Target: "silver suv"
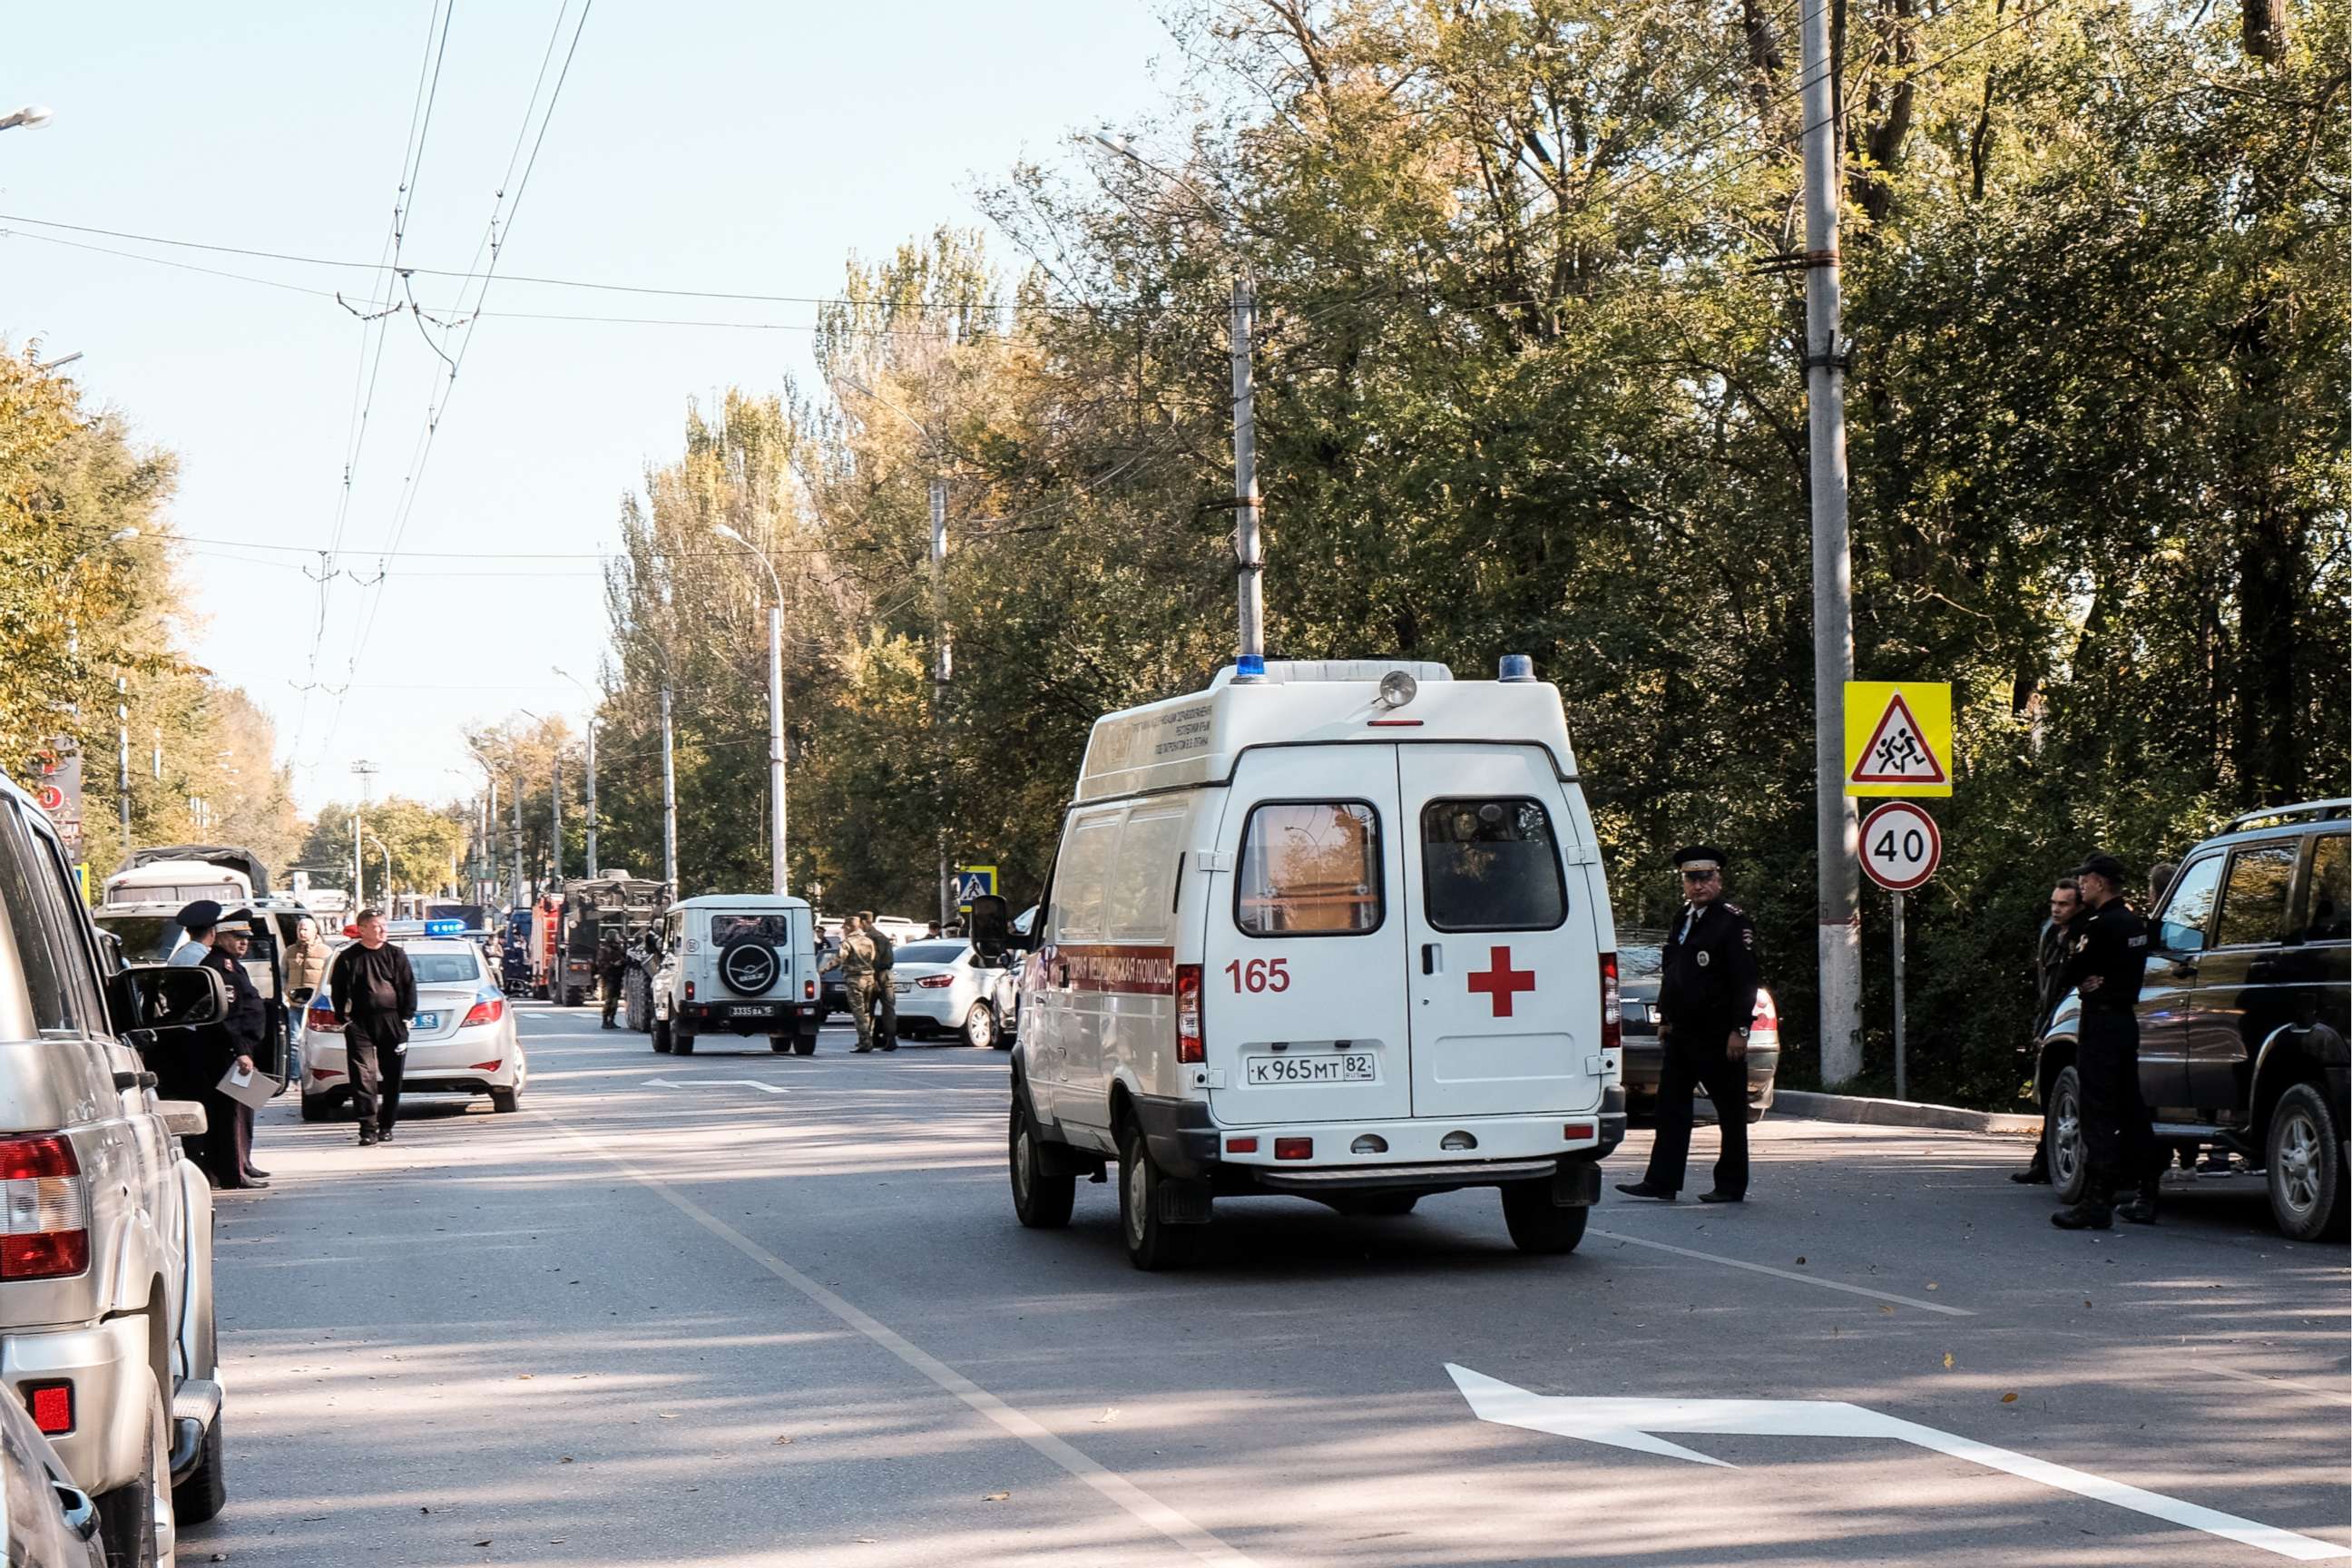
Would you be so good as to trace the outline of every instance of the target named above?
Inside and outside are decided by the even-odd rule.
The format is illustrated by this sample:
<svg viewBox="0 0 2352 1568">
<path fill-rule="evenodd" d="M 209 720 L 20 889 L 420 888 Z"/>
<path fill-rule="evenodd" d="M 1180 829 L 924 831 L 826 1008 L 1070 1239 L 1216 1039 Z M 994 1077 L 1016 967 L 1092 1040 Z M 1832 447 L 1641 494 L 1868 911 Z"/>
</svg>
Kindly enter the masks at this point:
<svg viewBox="0 0 2352 1568">
<path fill-rule="evenodd" d="M 169 1568 L 178 1526 L 213 1517 L 226 1500 L 212 1275 L 213 1207 L 205 1178 L 183 1156 L 179 1136 L 203 1128 L 202 1108 L 158 1100 L 139 1048 L 155 1047 L 155 1029 L 215 1022 L 226 1003 L 219 977 L 202 968 L 123 967 L 88 918 L 55 832 L 29 796 L 0 778 L 0 1383 L 28 1409 L 77 1484 L 96 1499 L 110 1568 Z"/>
</svg>

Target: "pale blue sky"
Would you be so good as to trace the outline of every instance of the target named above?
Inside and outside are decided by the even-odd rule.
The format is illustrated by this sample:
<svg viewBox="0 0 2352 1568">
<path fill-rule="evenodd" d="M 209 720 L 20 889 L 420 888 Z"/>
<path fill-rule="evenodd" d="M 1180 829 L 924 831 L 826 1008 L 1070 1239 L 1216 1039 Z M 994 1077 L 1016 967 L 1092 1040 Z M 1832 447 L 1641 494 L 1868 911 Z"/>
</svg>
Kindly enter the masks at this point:
<svg viewBox="0 0 2352 1568">
<path fill-rule="evenodd" d="M 1150 111 L 1176 52 L 1148 0 L 1032 0 L 989 5 L 917 0 L 859 6 L 730 0 L 595 0 L 499 272 L 765 293 L 835 294 L 848 252 L 876 256 L 941 222 L 978 224 L 971 193 L 1023 157 L 1064 159 L 1069 132 Z M 288 552 L 194 547 L 195 657 L 272 711 L 304 806 L 351 794 L 355 757 L 381 764 L 377 789 L 439 799 L 462 793 L 460 725 L 527 709 L 578 714 L 583 700 L 550 666 L 593 680 L 605 625 L 594 554 L 612 547 L 619 496 L 677 447 L 686 399 L 730 384 L 769 389 L 808 366 L 808 333 L 484 319 L 435 445 L 399 548 L 474 557 L 399 559 L 376 589 L 337 580 L 317 679 L 340 683 L 359 616 L 381 595 L 379 616 L 338 727 L 331 696 L 301 697 L 318 592 Z M 0 213 L 249 248 L 374 262 L 385 239 L 433 0 L 239 4 L 152 4 L 12 7 L 0 100 L 53 108 L 49 128 L 0 132 Z M 85 356 L 71 374 L 184 464 L 174 521 L 193 538 L 321 549 L 333 536 L 362 329 L 331 300 L 37 242 L 31 226 L 0 223 L 0 334 Z M 554 25 L 559 0 L 457 0 L 403 257 L 410 265 L 469 268 Z M 342 564 L 364 574 L 390 540 L 438 363 L 411 321 L 397 320 L 385 354 L 344 533 Z M 808 323 L 811 309 L 586 294 L 499 281 L 488 309 Z M 366 290 L 369 276 L 66 235 L 61 237 L 316 288 Z M 452 280 L 418 281 L 422 302 L 446 301 Z"/>
</svg>

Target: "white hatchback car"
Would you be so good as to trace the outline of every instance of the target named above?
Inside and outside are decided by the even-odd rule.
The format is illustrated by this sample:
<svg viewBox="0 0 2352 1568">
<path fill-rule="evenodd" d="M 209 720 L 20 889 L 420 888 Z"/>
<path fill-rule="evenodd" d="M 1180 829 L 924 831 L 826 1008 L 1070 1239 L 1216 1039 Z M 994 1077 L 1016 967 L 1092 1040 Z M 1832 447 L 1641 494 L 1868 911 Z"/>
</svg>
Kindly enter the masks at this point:
<svg viewBox="0 0 2352 1568">
<path fill-rule="evenodd" d="M 497 1113 L 516 1111 L 529 1072 L 510 1005 L 485 966 L 480 944 L 466 936 L 404 932 L 396 921 L 389 937 L 406 951 L 415 975 L 418 1000 L 405 1059 L 402 1098 L 424 1094 L 486 1095 Z M 342 1023 L 323 994 L 315 999 L 305 1021 L 301 1113 L 305 1121 L 329 1121 L 351 1098 L 349 1066 L 342 1039 Z"/>
<path fill-rule="evenodd" d="M 1009 1048 L 1012 1041 L 1018 970 L 982 963 L 971 942 L 959 937 L 914 942 L 898 947 L 892 975 L 899 1032 L 912 1036 L 961 1034 L 966 1043 L 977 1048 Z"/>
</svg>

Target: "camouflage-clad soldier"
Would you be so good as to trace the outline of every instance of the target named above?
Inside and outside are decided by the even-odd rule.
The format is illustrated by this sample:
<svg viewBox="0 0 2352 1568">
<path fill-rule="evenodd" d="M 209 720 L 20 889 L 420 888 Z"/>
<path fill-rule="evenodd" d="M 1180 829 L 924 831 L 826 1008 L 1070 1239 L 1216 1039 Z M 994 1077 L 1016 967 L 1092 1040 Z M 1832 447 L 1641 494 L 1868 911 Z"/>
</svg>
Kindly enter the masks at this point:
<svg viewBox="0 0 2352 1568">
<path fill-rule="evenodd" d="M 846 1001 L 857 1034 L 856 1054 L 875 1049 L 873 1010 L 877 983 L 877 952 L 872 937 L 867 934 L 862 915 L 845 917 L 835 963 L 843 975 Z"/>
</svg>

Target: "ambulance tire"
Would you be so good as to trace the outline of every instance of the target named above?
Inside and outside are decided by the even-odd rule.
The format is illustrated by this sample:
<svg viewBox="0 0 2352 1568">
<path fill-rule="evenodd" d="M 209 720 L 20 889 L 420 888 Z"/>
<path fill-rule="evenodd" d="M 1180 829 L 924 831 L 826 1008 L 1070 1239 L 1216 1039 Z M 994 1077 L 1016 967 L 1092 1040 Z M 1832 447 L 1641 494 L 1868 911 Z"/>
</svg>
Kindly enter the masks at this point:
<svg viewBox="0 0 2352 1568">
<path fill-rule="evenodd" d="M 1540 1255 L 1562 1255 L 1574 1251 L 1585 1234 L 1590 1209 L 1584 1206 L 1562 1207 L 1553 1204 L 1549 1179 L 1505 1185 L 1501 1190 L 1506 1223 L 1513 1241 L 1520 1251 Z"/>
<path fill-rule="evenodd" d="M 1186 1266 L 1198 1257 L 1208 1229 L 1204 1225 L 1171 1225 L 1160 1215 L 1160 1190 L 1167 1179 L 1150 1157 L 1148 1143 L 1140 1128 L 1131 1117 L 1123 1123 L 1119 1134 L 1119 1204 L 1121 1234 L 1130 1263 L 1143 1271 L 1160 1271 Z"/>
<path fill-rule="evenodd" d="M 1024 1094 L 1016 1087 L 1011 1108 L 1008 1146 L 1008 1167 L 1016 1216 L 1024 1228 L 1051 1229 L 1066 1227 L 1072 1215 L 1076 1181 L 1076 1173 L 1048 1174 L 1045 1147 L 1027 1106 Z"/>
</svg>

